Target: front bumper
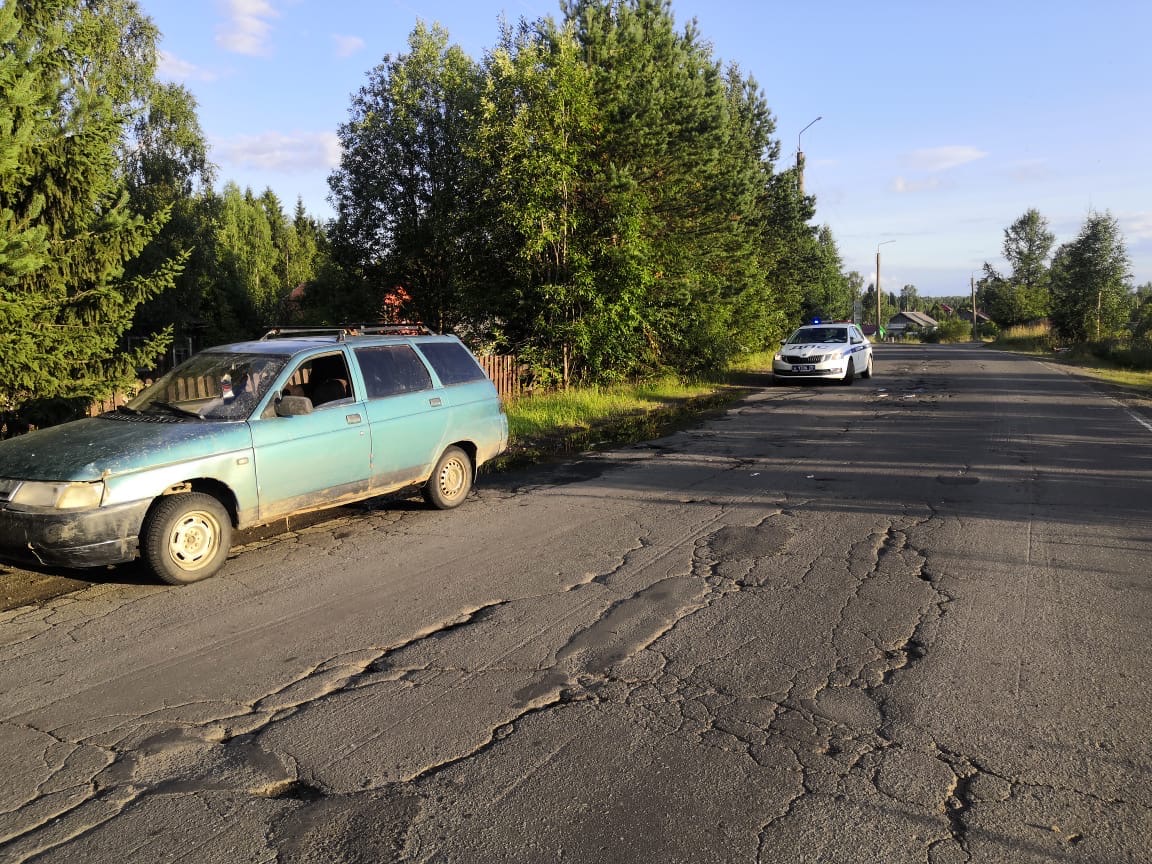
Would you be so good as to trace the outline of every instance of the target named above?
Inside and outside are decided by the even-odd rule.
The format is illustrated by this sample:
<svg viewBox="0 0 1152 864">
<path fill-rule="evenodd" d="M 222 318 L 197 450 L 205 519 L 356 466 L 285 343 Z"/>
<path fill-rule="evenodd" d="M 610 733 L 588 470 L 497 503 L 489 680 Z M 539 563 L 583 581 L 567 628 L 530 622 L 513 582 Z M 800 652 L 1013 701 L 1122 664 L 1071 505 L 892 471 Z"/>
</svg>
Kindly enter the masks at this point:
<svg viewBox="0 0 1152 864">
<path fill-rule="evenodd" d="M 35 564 L 81 568 L 101 566 L 131 561 L 137 556 L 140 530 L 151 501 L 144 500 L 81 511 L 22 510 L 5 507 L 0 510 L 0 561 L 13 564 Z"/>
<path fill-rule="evenodd" d="M 827 379 L 838 380 L 843 378 L 847 363 L 842 361 L 834 363 L 808 364 L 811 368 L 805 368 L 806 364 L 786 364 L 778 362 L 773 362 L 773 373 L 775 377 L 783 379 Z"/>
</svg>

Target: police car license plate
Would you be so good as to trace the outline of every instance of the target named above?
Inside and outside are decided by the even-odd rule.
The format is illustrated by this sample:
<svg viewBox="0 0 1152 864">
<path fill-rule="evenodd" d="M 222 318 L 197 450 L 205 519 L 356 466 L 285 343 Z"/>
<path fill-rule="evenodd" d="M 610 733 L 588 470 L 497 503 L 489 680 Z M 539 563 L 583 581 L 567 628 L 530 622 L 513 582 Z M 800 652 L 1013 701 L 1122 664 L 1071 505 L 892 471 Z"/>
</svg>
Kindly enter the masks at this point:
<svg viewBox="0 0 1152 864">
<path fill-rule="evenodd" d="M 815 372 L 815 365 L 809 364 L 804 365 L 793 365 L 791 368 L 793 372 Z"/>
</svg>

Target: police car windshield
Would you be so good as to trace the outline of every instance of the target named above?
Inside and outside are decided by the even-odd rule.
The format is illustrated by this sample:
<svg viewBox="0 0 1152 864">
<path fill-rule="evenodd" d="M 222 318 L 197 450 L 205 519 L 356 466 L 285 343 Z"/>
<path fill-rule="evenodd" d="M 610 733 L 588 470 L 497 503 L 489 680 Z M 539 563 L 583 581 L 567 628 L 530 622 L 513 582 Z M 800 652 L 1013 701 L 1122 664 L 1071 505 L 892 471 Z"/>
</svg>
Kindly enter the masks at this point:
<svg viewBox="0 0 1152 864">
<path fill-rule="evenodd" d="M 788 342 L 793 344 L 802 343 L 848 343 L 848 332 L 846 327 L 813 327 L 801 327 L 789 338 Z"/>
</svg>

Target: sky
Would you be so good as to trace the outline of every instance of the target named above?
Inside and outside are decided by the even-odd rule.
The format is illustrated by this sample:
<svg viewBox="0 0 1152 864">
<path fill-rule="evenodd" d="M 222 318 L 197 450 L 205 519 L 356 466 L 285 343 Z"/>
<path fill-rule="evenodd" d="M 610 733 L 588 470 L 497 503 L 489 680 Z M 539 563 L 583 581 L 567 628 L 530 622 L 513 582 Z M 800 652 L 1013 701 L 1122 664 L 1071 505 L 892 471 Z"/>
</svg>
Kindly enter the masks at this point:
<svg viewBox="0 0 1152 864">
<path fill-rule="evenodd" d="M 986 261 L 1004 273 L 1003 231 L 1032 207 L 1045 217 L 1059 244 L 1073 240 L 1090 213 L 1110 213 L 1118 220 L 1128 248 L 1134 285 L 1152 282 L 1152 69 L 1147 60 L 1152 4 L 1144 0 L 873 0 L 671 0 L 678 25 L 694 20 L 716 59 L 755 77 L 776 120 L 781 169 L 792 164 L 799 146 L 805 154 L 805 190 L 816 197 L 816 222 L 830 226 L 846 267 L 873 283 L 879 250 L 882 288 L 897 293 L 909 283 L 926 297 L 965 295 Z M 477 62 L 497 41 L 500 19 L 561 17 L 557 0 L 141 0 L 139 5 L 161 30 L 161 79 L 183 83 L 194 95 L 220 185 L 229 180 L 260 193 L 271 187 L 290 212 L 299 197 L 310 215 L 331 218 L 327 178 L 341 158 L 336 129 L 348 119 L 351 99 L 386 55 L 401 55 L 418 20 L 438 23 Z"/>
</svg>

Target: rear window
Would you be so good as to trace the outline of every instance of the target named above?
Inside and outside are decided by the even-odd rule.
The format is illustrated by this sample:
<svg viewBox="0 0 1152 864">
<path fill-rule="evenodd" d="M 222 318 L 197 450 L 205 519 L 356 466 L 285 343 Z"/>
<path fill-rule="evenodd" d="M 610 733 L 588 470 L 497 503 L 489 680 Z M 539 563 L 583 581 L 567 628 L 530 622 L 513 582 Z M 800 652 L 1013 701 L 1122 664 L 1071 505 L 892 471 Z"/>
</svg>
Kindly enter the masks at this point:
<svg viewBox="0 0 1152 864">
<path fill-rule="evenodd" d="M 426 367 L 413 350 L 406 345 L 357 348 L 355 352 L 365 381 L 368 398 L 379 398 L 430 389 L 433 383 Z"/>
<path fill-rule="evenodd" d="M 419 349 L 432 365 L 443 384 L 447 386 L 486 379 L 487 375 L 464 346 L 456 342 L 423 342 L 419 344 Z"/>
</svg>

